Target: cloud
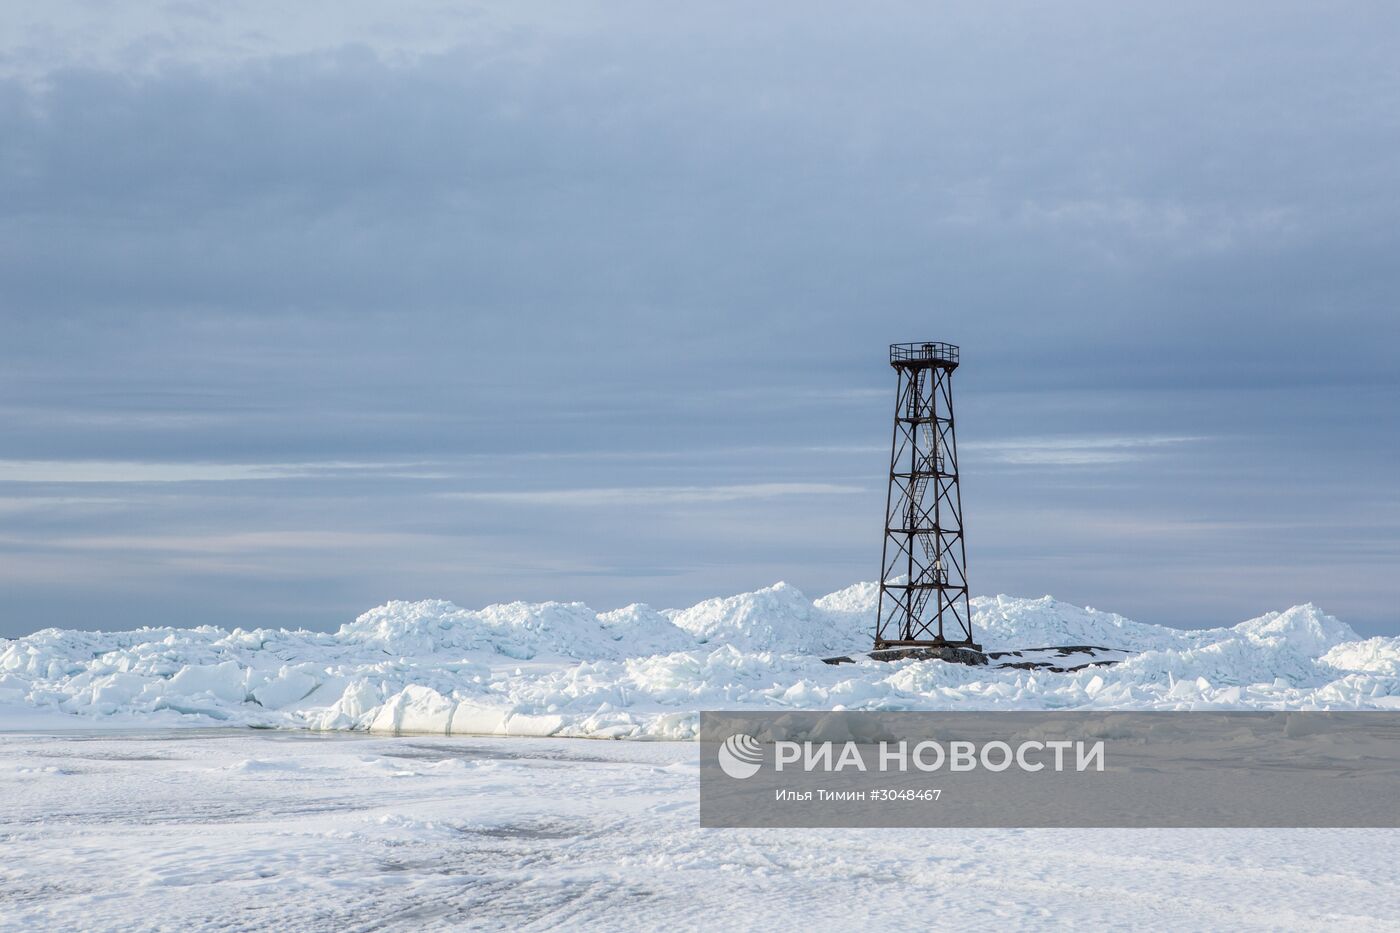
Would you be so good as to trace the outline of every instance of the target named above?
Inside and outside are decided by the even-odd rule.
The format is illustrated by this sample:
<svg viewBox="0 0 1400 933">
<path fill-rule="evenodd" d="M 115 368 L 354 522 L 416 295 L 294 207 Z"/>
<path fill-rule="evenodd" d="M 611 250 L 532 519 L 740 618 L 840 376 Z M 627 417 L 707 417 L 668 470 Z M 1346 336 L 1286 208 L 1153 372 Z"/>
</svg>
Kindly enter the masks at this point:
<svg viewBox="0 0 1400 933">
<path fill-rule="evenodd" d="M 1184 436 L 1085 436 L 1087 437 L 1027 438 L 969 442 L 959 445 L 959 452 L 968 451 L 988 462 L 1017 466 L 1094 466 L 1127 463 L 1140 460 L 1161 448 L 1203 441 L 1204 437 Z"/>
<path fill-rule="evenodd" d="M 866 491 L 863 487 L 826 483 L 768 483 L 704 486 L 583 488 L 530 491 L 506 491 L 445 493 L 444 497 L 460 500 L 546 506 L 604 507 L 638 505 L 664 505 L 718 503 L 792 496 L 825 496 L 860 494 Z"/>
<path fill-rule="evenodd" d="M 0 496 L 0 514 L 8 513 L 17 514 L 44 511 L 110 509 L 119 508 L 127 501 L 122 498 L 109 496 L 31 496 L 27 497 L 9 496 Z"/>
<path fill-rule="evenodd" d="M 52 546 L 57 549 L 128 552 L 168 552 L 174 554 L 264 554 L 270 551 L 301 550 L 323 553 L 349 549 L 394 549 L 433 543 L 440 540 L 432 536 L 382 532 L 364 533 L 345 530 L 279 530 L 207 535 L 183 535 L 159 534 L 76 537 L 53 539 Z"/>
<path fill-rule="evenodd" d="M 27 460 L 0 460 L 0 482 L 15 482 L 56 484 L 77 483 L 167 483 L 244 481 L 366 474 L 400 478 L 409 477 L 437 478 L 445 475 L 422 470 L 422 463 L 365 463 L 343 462 L 297 463 L 228 463 L 77 460 L 55 461 Z"/>
<path fill-rule="evenodd" d="M 1103 199 L 1076 199 L 1028 201 L 1017 210 L 1016 221 L 1032 228 L 1042 228 L 1059 235 L 1082 235 L 1106 249 L 1121 249 L 1127 239 L 1154 248 L 1169 248 L 1183 255 L 1228 252 L 1245 243 L 1282 245 L 1286 237 L 1299 234 L 1299 211 L 1289 205 L 1223 206 L 1207 202 L 1192 204 L 1166 198 L 1153 200 L 1129 197 Z"/>
<path fill-rule="evenodd" d="M 1279 521 L 1299 511 L 1395 500 L 1400 289 L 1395 44 L 1400 7 L 1378 4 L 1344 17 L 1301 6 L 1265 17 L 1252 4 L 1033 4 L 1004 17 L 977 3 L 883 3 L 863 17 L 839 6 L 696 4 L 660 11 L 646 4 L 256 3 L 98 4 L 52 0 L 0 18 L 0 457 L 5 535 L 0 627 L 181 619 L 328 625 L 389 595 L 447 594 L 468 603 L 534 597 L 679 604 L 788 578 L 817 593 L 874 573 L 893 398 L 888 343 L 943 338 L 964 347 L 956 393 L 976 587 L 1061 594 L 1061 540 L 1024 516 L 1048 505 L 1083 514 L 1194 510 L 1220 522 Z M 1260 533 L 1240 560 L 1261 569 L 1211 591 L 1164 586 L 1131 545 L 1088 522 L 1103 548 L 1078 566 L 1085 595 L 1154 593 L 1122 607 L 1146 618 L 1217 619 L 1212 600 L 1274 602 L 1276 570 L 1354 539 L 1341 527 L 1297 541 Z M 1367 556 L 1348 579 L 1305 594 L 1354 619 L 1394 619 L 1390 564 Z M 199 576 L 224 557 L 208 541 L 236 546 L 234 566 L 277 568 L 230 584 Z M 296 548 L 252 536 L 286 528 L 317 529 Z M 339 536 L 385 535 L 383 546 L 337 548 Z M 114 549 L 51 549 L 56 541 L 113 542 Z M 170 553 L 119 543 L 171 541 Z M 640 503 L 647 521 L 615 518 Z"/>
</svg>

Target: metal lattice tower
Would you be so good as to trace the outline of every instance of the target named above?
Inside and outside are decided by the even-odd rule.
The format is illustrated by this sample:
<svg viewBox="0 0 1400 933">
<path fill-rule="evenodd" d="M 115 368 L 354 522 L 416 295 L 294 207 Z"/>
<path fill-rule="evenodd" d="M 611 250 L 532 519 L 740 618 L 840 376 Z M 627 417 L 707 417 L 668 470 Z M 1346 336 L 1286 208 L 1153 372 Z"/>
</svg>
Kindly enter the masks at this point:
<svg viewBox="0 0 1400 933">
<path fill-rule="evenodd" d="M 889 479 L 875 648 L 963 646 L 978 649 L 972 637 L 951 385 L 952 374 L 959 364 L 959 347 L 947 343 L 891 344 L 890 361 L 897 374 L 897 391 Z"/>
</svg>

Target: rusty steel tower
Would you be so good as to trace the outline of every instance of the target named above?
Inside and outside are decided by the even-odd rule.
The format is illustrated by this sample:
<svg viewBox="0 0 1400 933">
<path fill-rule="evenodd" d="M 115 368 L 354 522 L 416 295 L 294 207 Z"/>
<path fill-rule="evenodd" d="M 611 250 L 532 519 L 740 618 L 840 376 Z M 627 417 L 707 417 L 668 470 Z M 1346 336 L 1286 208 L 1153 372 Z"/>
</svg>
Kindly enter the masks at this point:
<svg viewBox="0 0 1400 933">
<path fill-rule="evenodd" d="M 973 642 L 966 571 L 966 560 L 951 386 L 952 374 L 959 364 L 959 347 L 946 343 L 928 342 L 890 345 L 890 362 L 897 375 L 897 391 L 886 510 L 879 603 L 874 649 L 981 649 Z"/>
</svg>

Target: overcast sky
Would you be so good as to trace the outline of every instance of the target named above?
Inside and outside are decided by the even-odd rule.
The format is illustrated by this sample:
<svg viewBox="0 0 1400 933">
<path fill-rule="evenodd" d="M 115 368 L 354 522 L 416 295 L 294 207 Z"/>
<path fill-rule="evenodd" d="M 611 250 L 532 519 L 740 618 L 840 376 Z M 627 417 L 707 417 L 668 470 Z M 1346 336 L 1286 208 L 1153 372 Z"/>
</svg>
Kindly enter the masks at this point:
<svg viewBox="0 0 1400 933">
<path fill-rule="evenodd" d="M 877 575 L 894 386 L 886 344 L 932 338 L 963 346 L 955 381 L 973 593 L 1056 597 L 1171 625 L 1219 625 L 1310 600 L 1367 633 L 1400 632 L 1400 14 L 1396 3 L 1114 3 L 1087 4 L 298 3 L 23 4 L 0 19 L 0 633 L 155 624 L 334 627 L 386 599 L 441 597 L 469 606 L 524 598 L 677 606 L 787 580 L 813 596 Z"/>
</svg>

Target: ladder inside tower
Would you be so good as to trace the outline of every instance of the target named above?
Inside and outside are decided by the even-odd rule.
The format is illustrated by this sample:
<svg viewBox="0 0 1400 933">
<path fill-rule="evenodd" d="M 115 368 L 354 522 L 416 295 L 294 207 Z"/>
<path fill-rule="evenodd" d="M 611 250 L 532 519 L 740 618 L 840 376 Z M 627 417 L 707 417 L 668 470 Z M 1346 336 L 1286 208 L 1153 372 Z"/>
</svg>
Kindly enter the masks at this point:
<svg viewBox="0 0 1400 933">
<path fill-rule="evenodd" d="M 943 456 L 936 451 L 935 424 L 926 420 L 918 425 L 921 454 L 916 451 L 917 462 L 910 490 L 910 507 L 909 526 L 912 536 L 918 539 L 928 562 L 920 575 L 920 581 L 910 580 L 911 585 L 917 582 L 930 582 L 936 585 L 947 585 L 947 576 L 931 532 L 936 530 L 922 529 L 920 525 L 925 513 L 923 502 L 930 479 L 943 472 Z M 912 590 L 911 621 L 921 618 L 932 589 L 920 587 Z"/>
</svg>

